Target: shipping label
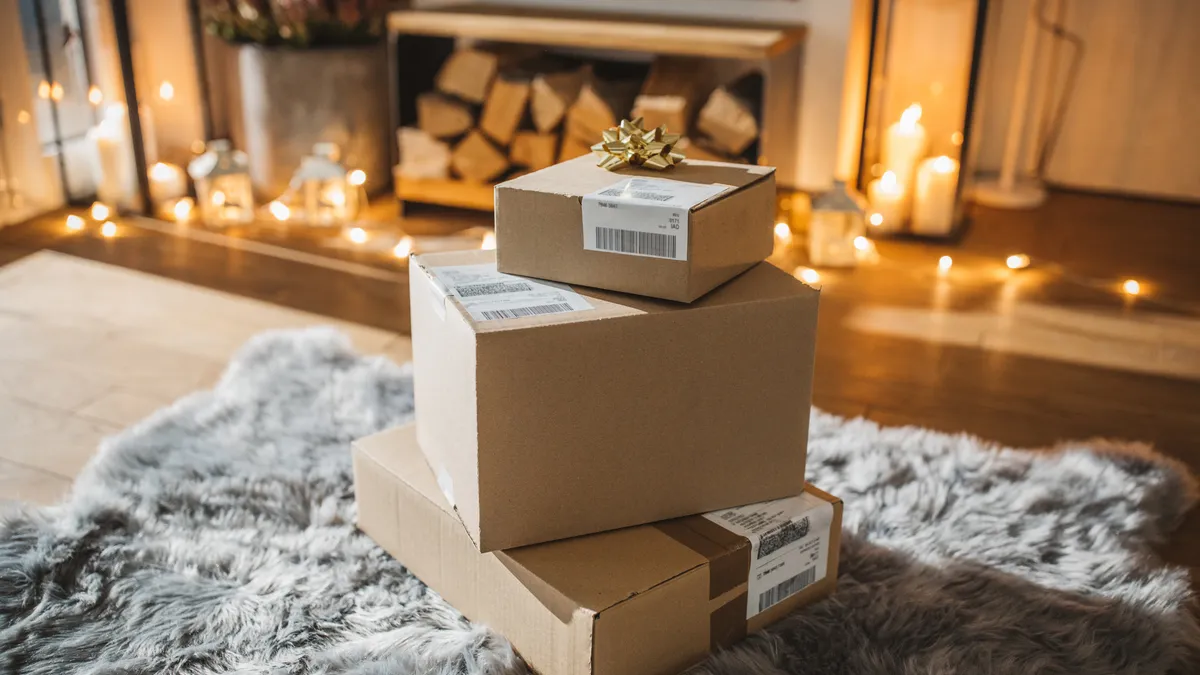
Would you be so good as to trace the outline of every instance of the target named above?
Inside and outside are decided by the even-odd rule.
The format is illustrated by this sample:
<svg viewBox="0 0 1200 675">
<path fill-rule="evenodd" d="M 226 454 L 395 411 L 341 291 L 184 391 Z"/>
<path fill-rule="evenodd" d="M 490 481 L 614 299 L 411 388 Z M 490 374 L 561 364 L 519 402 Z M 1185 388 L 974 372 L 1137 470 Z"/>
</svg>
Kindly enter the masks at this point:
<svg viewBox="0 0 1200 675">
<path fill-rule="evenodd" d="M 728 185 L 706 184 L 655 178 L 629 178 L 582 197 L 583 245 L 589 250 L 684 261 L 688 259 L 689 215 L 693 207 L 732 188 Z"/>
<path fill-rule="evenodd" d="M 478 322 L 585 311 L 593 308 L 587 300 L 566 285 L 501 273 L 497 271 L 495 262 L 486 264 L 436 267 L 429 269 L 436 281 L 466 309 L 472 319 Z"/>
</svg>

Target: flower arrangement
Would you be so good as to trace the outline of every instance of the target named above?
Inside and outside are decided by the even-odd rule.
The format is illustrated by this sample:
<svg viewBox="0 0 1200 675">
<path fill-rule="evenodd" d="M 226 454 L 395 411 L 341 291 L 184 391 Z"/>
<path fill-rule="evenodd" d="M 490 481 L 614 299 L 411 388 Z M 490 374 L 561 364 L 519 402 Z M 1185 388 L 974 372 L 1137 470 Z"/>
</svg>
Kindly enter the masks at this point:
<svg viewBox="0 0 1200 675">
<path fill-rule="evenodd" d="M 387 0 L 202 0 L 201 11 L 202 21 L 209 32 L 229 42 L 305 48 L 367 44 L 376 42 L 382 36 Z"/>
</svg>

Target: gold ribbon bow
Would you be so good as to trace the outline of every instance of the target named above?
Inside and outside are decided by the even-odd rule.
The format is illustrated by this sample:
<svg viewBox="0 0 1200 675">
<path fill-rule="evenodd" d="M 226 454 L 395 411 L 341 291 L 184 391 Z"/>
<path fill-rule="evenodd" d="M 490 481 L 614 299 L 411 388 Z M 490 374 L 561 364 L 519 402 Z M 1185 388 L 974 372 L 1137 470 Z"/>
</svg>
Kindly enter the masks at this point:
<svg viewBox="0 0 1200 675">
<path fill-rule="evenodd" d="M 633 120 L 623 120 L 618 127 L 611 128 L 603 132 L 603 141 L 592 146 L 591 151 L 605 154 L 598 166 L 612 171 L 627 166 L 635 166 L 661 170 L 672 167 L 686 157 L 673 149 L 680 138 L 679 134 L 668 134 L 665 125 L 647 131 L 643 126 L 643 119 L 640 117 Z"/>
</svg>

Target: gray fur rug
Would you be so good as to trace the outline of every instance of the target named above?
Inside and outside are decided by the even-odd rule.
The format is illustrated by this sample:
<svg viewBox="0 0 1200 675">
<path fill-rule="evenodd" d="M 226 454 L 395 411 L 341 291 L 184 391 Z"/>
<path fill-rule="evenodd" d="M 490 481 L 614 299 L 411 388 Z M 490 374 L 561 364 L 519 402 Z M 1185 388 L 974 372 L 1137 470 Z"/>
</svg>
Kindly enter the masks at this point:
<svg viewBox="0 0 1200 675">
<path fill-rule="evenodd" d="M 342 336 L 327 329 L 261 335 L 240 352 L 214 391 L 194 394 L 106 442 L 61 506 L 12 514 L 0 528 L 0 672 L 33 674 L 264 673 L 469 675 L 524 672 L 505 640 L 467 622 L 356 530 L 348 445 L 352 440 L 409 419 L 412 406 L 410 372 L 383 359 L 357 357 Z M 1158 565 L 1149 550 L 1193 503 L 1196 485 L 1183 469 L 1141 447 L 1092 442 L 1065 445 L 1055 453 L 1034 453 L 994 448 L 977 439 L 910 428 L 890 429 L 813 412 L 810 468 L 812 482 L 846 499 L 846 530 L 839 593 L 698 667 L 699 673 L 993 674 L 1200 673 L 1200 632 L 1191 614 L 1187 572 Z"/>
</svg>

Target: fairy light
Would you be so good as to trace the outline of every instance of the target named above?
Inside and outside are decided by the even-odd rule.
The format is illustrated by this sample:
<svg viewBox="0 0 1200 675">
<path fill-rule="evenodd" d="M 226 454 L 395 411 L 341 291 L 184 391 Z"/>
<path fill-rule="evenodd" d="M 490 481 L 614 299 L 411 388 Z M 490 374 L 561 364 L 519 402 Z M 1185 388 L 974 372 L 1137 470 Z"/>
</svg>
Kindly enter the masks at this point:
<svg viewBox="0 0 1200 675">
<path fill-rule="evenodd" d="M 492 250 L 496 249 L 496 238 L 494 232 L 486 232 L 483 238 L 480 246 L 481 250 Z"/>
<path fill-rule="evenodd" d="M 50 96 L 51 99 L 56 102 L 60 102 L 64 98 L 65 92 L 63 85 L 58 82 L 54 82 L 51 87 Z"/>
<path fill-rule="evenodd" d="M 193 155 L 198 155 L 203 154 L 206 150 L 206 143 L 202 140 L 197 139 L 192 142 L 189 148 Z"/>
<path fill-rule="evenodd" d="M 798 267 L 793 273 L 793 277 L 809 285 L 813 286 L 819 283 L 821 279 L 820 274 L 814 269 L 806 267 Z"/>
<path fill-rule="evenodd" d="M 348 174 L 347 181 L 352 186 L 361 186 L 365 184 L 367 177 L 365 171 L 359 169 L 355 169 Z"/>
<path fill-rule="evenodd" d="M 71 214 L 66 217 L 66 229 L 70 231 L 81 231 L 85 225 L 85 221 L 78 215 Z"/>
<path fill-rule="evenodd" d="M 777 240 L 781 243 L 787 243 L 791 241 L 792 235 L 791 229 L 786 222 L 778 222 L 774 227 L 774 234 Z"/>
<path fill-rule="evenodd" d="M 176 222 L 181 223 L 185 223 L 190 220 L 192 211 L 194 207 L 194 203 L 191 197 L 183 197 L 176 202 L 173 207 L 173 214 Z"/>
<path fill-rule="evenodd" d="M 51 85 L 47 80 L 42 80 L 39 84 L 37 90 L 38 97 L 44 100 L 50 98 L 51 94 Z"/>
<path fill-rule="evenodd" d="M 98 222 L 107 220 L 111 214 L 111 210 L 108 206 L 101 202 L 97 201 L 90 208 L 90 215 L 92 219 Z"/>
<path fill-rule="evenodd" d="M 398 258 L 404 259 L 409 257 L 413 251 L 414 241 L 411 236 L 403 236 L 395 246 L 392 251 L 394 256 Z"/>
<path fill-rule="evenodd" d="M 1030 264 L 1030 257 L 1024 254 L 1014 254 L 1006 257 L 1006 265 L 1009 269 L 1016 270 L 1027 268 Z"/>
<path fill-rule="evenodd" d="M 31 116 L 28 110 L 20 110 L 17 115 L 17 123 L 23 125 L 28 124 L 31 120 Z"/>
<path fill-rule="evenodd" d="M 172 101 L 175 95 L 175 89 L 173 85 L 170 81 L 163 81 L 160 85 L 158 92 L 159 98 L 164 101 Z"/>
<path fill-rule="evenodd" d="M 881 213 L 876 212 L 871 214 L 868 220 L 871 226 L 880 227 L 883 223 L 883 217 Z"/>
<path fill-rule="evenodd" d="M 856 236 L 853 241 L 853 244 L 856 250 L 866 253 L 874 249 L 873 243 L 866 236 Z"/>
<path fill-rule="evenodd" d="M 1122 292 L 1128 296 L 1138 296 L 1141 292 L 1141 283 L 1134 279 L 1126 279 L 1121 285 Z"/>
<path fill-rule="evenodd" d="M 948 255 L 942 255 L 938 261 L 938 267 L 939 273 L 944 274 L 949 272 L 953 265 L 953 259 Z"/>
<path fill-rule="evenodd" d="M 220 207 L 225 205 L 227 198 L 224 192 L 220 190 L 216 190 L 211 194 L 210 198 L 214 206 Z"/>
<path fill-rule="evenodd" d="M 94 106 L 98 106 L 103 103 L 104 97 L 102 91 L 97 86 L 93 85 L 88 90 L 87 98 L 90 104 Z"/>
<path fill-rule="evenodd" d="M 290 218 L 291 212 L 290 208 L 279 200 L 269 202 L 268 209 L 271 215 L 278 221 L 286 221 Z"/>
<path fill-rule="evenodd" d="M 350 240 L 351 241 L 356 244 L 364 244 L 368 239 L 368 233 L 362 227 L 354 227 L 349 230 L 347 235 Z"/>
<path fill-rule="evenodd" d="M 107 221 L 102 226 L 100 232 L 103 237 L 108 238 L 114 237 L 117 233 L 117 225 L 111 221 Z"/>
</svg>

